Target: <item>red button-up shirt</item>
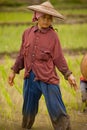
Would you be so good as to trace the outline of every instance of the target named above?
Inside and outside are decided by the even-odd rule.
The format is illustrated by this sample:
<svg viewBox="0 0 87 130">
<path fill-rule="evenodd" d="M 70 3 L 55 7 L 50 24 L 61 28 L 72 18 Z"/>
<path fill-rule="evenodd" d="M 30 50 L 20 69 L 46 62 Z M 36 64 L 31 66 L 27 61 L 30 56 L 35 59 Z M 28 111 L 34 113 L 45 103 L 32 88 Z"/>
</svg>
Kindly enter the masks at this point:
<svg viewBox="0 0 87 130">
<path fill-rule="evenodd" d="M 71 72 L 68 68 L 67 64 L 62 51 L 60 43 L 58 37 L 56 33 L 52 27 L 50 27 L 46 29 L 39 30 L 38 27 L 39 26 L 34 26 L 24 31 L 22 39 L 22 43 L 18 56 L 14 65 L 12 68 L 13 69 L 15 73 L 19 73 L 20 70 L 24 68 L 25 68 L 25 76 L 23 77 L 29 77 L 29 72 L 32 70 L 34 73 L 36 77 L 35 80 L 40 80 L 47 83 L 54 84 L 58 84 L 59 82 L 59 77 L 56 72 L 55 67 L 59 68 L 57 69 L 65 76 L 66 80 L 67 78 L 71 73 Z"/>
</svg>

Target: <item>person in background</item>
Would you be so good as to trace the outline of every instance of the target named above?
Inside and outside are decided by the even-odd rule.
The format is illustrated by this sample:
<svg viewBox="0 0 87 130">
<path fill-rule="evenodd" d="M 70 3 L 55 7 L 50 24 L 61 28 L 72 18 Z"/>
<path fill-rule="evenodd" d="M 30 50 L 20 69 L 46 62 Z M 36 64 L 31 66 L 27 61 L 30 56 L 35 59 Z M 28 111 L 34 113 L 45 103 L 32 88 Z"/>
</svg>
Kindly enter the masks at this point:
<svg viewBox="0 0 87 130">
<path fill-rule="evenodd" d="M 55 17 L 59 19 L 64 19 L 64 18 L 60 13 L 55 10 L 52 4 L 48 1 L 45 2 L 39 5 L 36 5 L 28 6 L 28 9 L 34 11 L 34 16 L 32 20 L 32 21 L 37 23 L 35 25 L 25 30 L 22 37 L 22 44 L 17 58 L 14 64 L 11 69 L 11 72 L 8 79 L 9 84 L 12 85 L 14 84 L 14 79 L 17 73 L 18 75 L 20 71 L 20 70 L 25 69 L 24 79 L 23 98 L 24 98 L 23 105 L 22 114 L 23 112 L 22 128 L 27 129 L 31 129 L 34 123 L 36 115 L 38 112 L 39 98 L 40 100 L 42 93 L 45 98 L 46 105 L 51 119 L 54 130 L 71 130 L 70 121 L 69 116 L 66 110 L 66 108 L 62 99 L 62 97 L 60 89 L 60 79 L 56 71 L 55 66 L 62 73 L 65 78 L 74 89 L 77 89 L 75 78 L 70 70 L 64 57 L 64 56 L 59 39 L 58 35 L 57 34 L 52 26 L 53 18 Z"/>
<path fill-rule="evenodd" d="M 87 79 L 85 79 L 82 75 L 80 78 L 80 87 L 81 91 L 82 101 L 84 105 L 84 107 L 83 112 L 87 112 Z"/>
</svg>

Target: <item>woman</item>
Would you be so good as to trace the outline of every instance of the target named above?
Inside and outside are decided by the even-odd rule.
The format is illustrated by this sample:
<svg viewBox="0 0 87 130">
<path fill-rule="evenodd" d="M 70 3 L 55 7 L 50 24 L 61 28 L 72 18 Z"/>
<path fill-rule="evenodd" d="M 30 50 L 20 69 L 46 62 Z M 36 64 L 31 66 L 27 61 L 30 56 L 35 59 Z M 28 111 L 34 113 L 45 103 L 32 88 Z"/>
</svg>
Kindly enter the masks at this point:
<svg viewBox="0 0 87 130">
<path fill-rule="evenodd" d="M 20 70 L 25 69 L 24 84 L 23 94 L 24 98 L 23 109 L 23 118 L 22 127 L 26 129 L 31 129 L 35 120 L 35 117 L 38 111 L 38 106 L 39 100 L 42 94 L 44 95 L 47 107 L 54 129 L 55 130 L 70 130 L 70 124 L 69 117 L 66 110 L 65 106 L 63 102 L 60 90 L 59 79 L 59 77 L 56 72 L 55 67 L 57 67 L 60 72 L 64 75 L 65 79 L 69 81 L 70 85 L 72 85 L 75 89 L 76 85 L 76 82 L 74 77 L 72 73 L 69 69 L 68 67 L 62 51 L 59 39 L 55 31 L 52 26 L 52 22 L 54 17 L 61 19 L 65 18 L 64 17 L 54 9 L 50 2 L 47 1 L 39 5 L 36 5 L 30 6 L 27 8 L 34 11 L 34 13 L 33 22 L 37 21 L 36 25 L 30 28 L 26 29 L 24 33 L 23 32 L 22 43 L 19 53 L 19 54 L 14 65 L 13 65 L 11 74 L 9 76 L 9 85 L 13 85 L 14 80 L 16 72 L 18 74 Z"/>
</svg>

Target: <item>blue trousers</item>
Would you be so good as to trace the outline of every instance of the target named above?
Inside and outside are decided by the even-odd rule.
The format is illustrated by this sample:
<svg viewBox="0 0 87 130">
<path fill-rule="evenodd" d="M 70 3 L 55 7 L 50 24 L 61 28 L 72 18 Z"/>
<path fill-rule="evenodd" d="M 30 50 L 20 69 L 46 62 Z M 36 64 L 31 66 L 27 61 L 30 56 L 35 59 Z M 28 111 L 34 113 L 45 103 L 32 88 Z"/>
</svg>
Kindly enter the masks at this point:
<svg viewBox="0 0 87 130">
<path fill-rule="evenodd" d="M 35 79 L 35 76 L 33 72 L 31 70 L 29 78 L 26 78 L 24 81 L 23 96 L 24 97 L 23 108 L 22 112 L 24 117 L 28 117 L 32 119 L 29 120 L 33 120 L 32 122 L 34 122 L 34 120 L 35 117 L 38 111 L 38 108 L 39 100 L 42 94 L 43 94 L 43 95 L 45 99 L 46 104 L 51 120 L 54 122 L 60 118 L 60 116 L 64 115 L 65 117 L 67 114 L 66 109 L 62 100 L 61 94 L 60 90 L 59 85 L 56 85 L 45 83 L 41 81 L 37 81 L 33 80 Z M 30 123 L 32 124 L 34 123 L 32 123 Z"/>
</svg>

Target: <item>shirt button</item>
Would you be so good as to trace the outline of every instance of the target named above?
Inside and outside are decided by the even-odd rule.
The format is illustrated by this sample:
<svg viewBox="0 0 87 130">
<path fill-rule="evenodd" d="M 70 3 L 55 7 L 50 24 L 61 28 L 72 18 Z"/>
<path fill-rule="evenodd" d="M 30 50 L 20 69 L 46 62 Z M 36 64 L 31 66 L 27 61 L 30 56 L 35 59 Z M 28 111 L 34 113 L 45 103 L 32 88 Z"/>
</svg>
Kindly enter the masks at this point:
<svg viewBox="0 0 87 130">
<path fill-rule="evenodd" d="M 32 54 L 33 57 L 36 55 Z"/>
</svg>

